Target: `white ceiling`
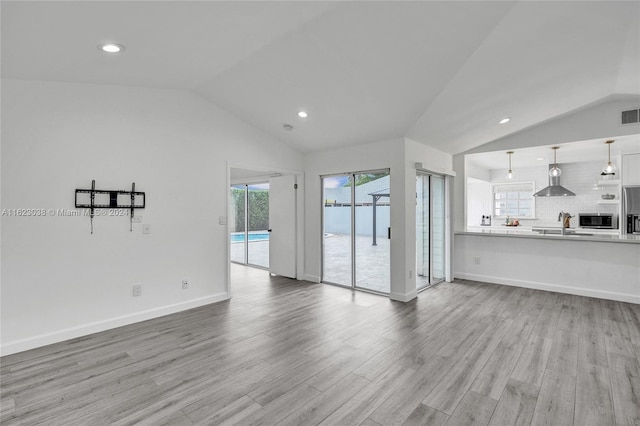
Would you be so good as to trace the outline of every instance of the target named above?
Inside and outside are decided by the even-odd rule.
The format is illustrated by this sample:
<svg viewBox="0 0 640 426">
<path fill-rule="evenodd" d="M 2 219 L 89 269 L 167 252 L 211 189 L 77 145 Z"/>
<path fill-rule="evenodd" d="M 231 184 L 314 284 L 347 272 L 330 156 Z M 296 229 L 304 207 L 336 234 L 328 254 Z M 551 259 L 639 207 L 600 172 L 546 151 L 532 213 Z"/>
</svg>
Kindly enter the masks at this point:
<svg viewBox="0 0 640 426">
<path fill-rule="evenodd" d="M 189 89 L 303 152 L 406 136 L 450 153 L 459 153 L 614 94 L 640 94 L 640 2 L 586 2 L 438 1 L 322 2 L 222 1 L 35 2 L 2 1 L 2 77 L 14 78 Z M 123 54 L 110 57 L 97 51 L 96 44 L 112 40 L 127 46 Z M 311 115 L 304 121 L 295 115 L 302 108 Z M 496 123 L 506 115 L 513 118 L 506 126 Z M 287 122 L 295 127 L 289 133 L 281 128 Z"/>
</svg>

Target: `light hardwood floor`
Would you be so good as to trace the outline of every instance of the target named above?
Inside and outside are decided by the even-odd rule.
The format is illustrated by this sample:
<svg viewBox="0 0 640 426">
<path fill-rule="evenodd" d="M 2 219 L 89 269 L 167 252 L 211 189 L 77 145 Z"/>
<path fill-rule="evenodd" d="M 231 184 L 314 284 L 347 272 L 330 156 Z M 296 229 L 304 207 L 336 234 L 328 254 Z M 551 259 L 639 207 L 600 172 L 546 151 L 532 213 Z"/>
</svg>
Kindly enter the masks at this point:
<svg viewBox="0 0 640 426">
<path fill-rule="evenodd" d="M 256 424 L 311 425 L 441 425 L 640 425 L 640 306 L 596 299 L 465 281 L 441 284 L 420 294 L 418 299 L 404 305 L 379 296 L 328 286 L 271 277 L 264 271 L 233 265 L 233 300 L 1 358 L 1 425 L 179 425 Z"/>
</svg>

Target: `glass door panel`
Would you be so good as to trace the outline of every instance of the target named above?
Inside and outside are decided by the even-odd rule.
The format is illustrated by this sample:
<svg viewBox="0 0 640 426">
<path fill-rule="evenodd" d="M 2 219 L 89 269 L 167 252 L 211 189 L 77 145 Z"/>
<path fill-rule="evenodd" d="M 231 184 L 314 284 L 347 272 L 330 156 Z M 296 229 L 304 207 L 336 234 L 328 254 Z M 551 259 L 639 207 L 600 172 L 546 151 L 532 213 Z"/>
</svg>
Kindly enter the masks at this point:
<svg viewBox="0 0 640 426">
<path fill-rule="evenodd" d="M 416 179 L 416 255 L 416 287 L 421 288 L 429 285 L 430 281 L 430 212 L 430 183 L 428 175 L 418 175 Z"/>
<path fill-rule="evenodd" d="M 246 231 L 246 185 L 235 185 L 231 187 L 231 216 L 229 221 L 230 239 L 230 261 L 241 263 L 246 263 L 246 255 L 247 251 L 245 235 Z"/>
<path fill-rule="evenodd" d="M 322 177 L 323 201 L 323 257 L 322 280 L 329 283 L 352 287 L 353 278 L 352 267 L 352 212 L 351 204 L 353 176 L 345 175 Z"/>
<path fill-rule="evenodd" d="M 229 223 L 230 237 L 230 261 L 265 268 L 269 268 L 269 235 L 268 231 L 269 217 L 269 183 L 260 183 L 258 184 L 250 184 L 232 185 L 231 190 L 231 211 Z"/>
<path fill-rule="evenodd" d="M 248 191 L 247 196 L 248 203 L 247 216 L 248 231 L 246 240 L 247 242 L 247 263 L 253 265 L 268 268 L 269 264 L 269 183 L 262 183 L 260 184 L 251 184 L 246 187 Z"/>
<path fill-rule="evenodd" d="M 390 242 L 389 238 L 390 218 L 390 198 L 389 171 L 384 172 L 355 174 L 354 179 L 355 185 L 353 190 L 354 198 L 354 209 L 355 233 L 354 237 L 355 255 L 355 287 L 382 293 L 390 293 Z"/>
<path fill-rule="evenodd" d="M 439 175 L 431 174 L 419 174 L 416 179 L 416 288 L 420 289 L 444 280 L 445 274 L 445 178 Z"/>
<path fill-rule="evenodd" d="M 432 277 L 431 284 L 444 280 L 445 276 L 445 181 L 444 177 L 432 174 L 431 179 L 432 207 L 432 243 L 431 247 L 432 255 Z"/>
</svg>

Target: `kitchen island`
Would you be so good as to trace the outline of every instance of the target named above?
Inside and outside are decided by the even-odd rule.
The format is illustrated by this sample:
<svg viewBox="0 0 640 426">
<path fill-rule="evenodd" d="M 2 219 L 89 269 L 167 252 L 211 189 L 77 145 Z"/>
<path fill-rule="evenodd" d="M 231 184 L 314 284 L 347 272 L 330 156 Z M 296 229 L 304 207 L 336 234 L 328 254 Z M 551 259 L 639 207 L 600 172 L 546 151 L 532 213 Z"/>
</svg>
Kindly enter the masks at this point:
<svg viewBox="0 0 640 426">
<path fill-rule="evenodd" d="M 593 235 L 560 235 L 535 233 L 530 229 L 508 229 L 492 227 L 478 232 L 455 232 L 454 237 L 454 277 L 485 282 L 501 284 L 636 303 L 640 303 L 640 235 L 610 235 L 593 233 Z"/>
</svg>

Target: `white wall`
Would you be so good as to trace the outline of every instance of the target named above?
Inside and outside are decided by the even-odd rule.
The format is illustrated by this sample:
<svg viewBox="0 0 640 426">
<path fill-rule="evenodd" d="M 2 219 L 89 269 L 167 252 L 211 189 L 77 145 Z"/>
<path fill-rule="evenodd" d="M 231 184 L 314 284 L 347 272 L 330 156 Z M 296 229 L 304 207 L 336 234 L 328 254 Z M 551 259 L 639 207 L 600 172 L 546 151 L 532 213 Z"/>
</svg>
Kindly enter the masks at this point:
<svg viewBox="0 0 640 426">
<path fill-rule="evenodd" d="M 452 209 L 454 213 L 452 219 L 453 228 L 454 232 L 464 231 L 467 218 L 465 210 L 466 182 L 468 163 L 467 165 L 463 154 L 458 154 L 453 156 L 453 168 L 456 173 L 456 177 L 453 183 L 452 204 Z M 491 177 L 487 176 L 486 180 L 488 181 Z"/>
<path fill-rule="evenodd" d="M 268 168 L 302 170 L 302 157 L 298 153 L 191 93 L 182 91 L 61 83 L 2 80 L 2 208 L 73 209 L 74 188 L 90 188 L 92 178 L 99 189 L 128 189 L 134 180 L 137 189 L 147 193 L 147 208 L 140 211 L 144 224 L 151 224 L 151 235 L 142 235 L 140 223 L 130 233 L 128 217 L 95 217 L 93 236 L 89 230 L 89 219 L 85 217 L 2 217 L 2 353 L 7 354 L 227 298 L 227 228 L 218 224 L 218 217 L 227 215 L 227 162 L 261 164 Z M 143 284 L 142 296 L 133 298 L 131 294 L 132 284 Z M 180 283 L 185 278 L 190 280 L 191 289 L 182 291 Z"/>
<path fill-rule="evenodd" d="M 391 195 L 390 220 L 392 230 L 391 249 L 391 299 L 407 301 L 416 296 L 415 283 L 416 248 L 415 220 L 416 162 L 422 162 L 424 168 L 442 172 L 451 170 L 451 156 L 442 152 L 407 139 L 395 139 L 334 150 L 310 153 L 305 156 L 306 197 L 305 214 L 305 269 L 308 280 L 319 281 L 321 274 L 321 218 L 322 210 L 321 179 L 322 175 L 390 168 L 390 191 Z"/>
<path fill-rule="evenodd" d="M 491 215 L 493 211 L 492 198 L 493 196 L 491 183 L 481 180 L 472 178 L 468 178 L 466 188 L 467 193 L 466 202 L 467 226 L 480 226 L 482 221 L 482 216 Z"/>
<path fill-rule="evenodd" d="M 567 293 L 636 303 L 640 303 L 640 244 L 584 241 L 574 240 L 559 240 L 457 234 L 455 238 L 455 276 L 459 278 Z M 475 257 L 479 258 L 479 264 L 475 264 Z"/>
<path fill-rule="evenodd" d="M 467 162 L 465 172 L 466 178 L 473 178 L 484 181 L 491 181 L 491 175 L 490 170 L 482 168 L 470 162 Z"/>
<path fill-rule="evenodd" d="M 405 147 L 406 151 L 405 158 L 407 166 L 407 170 L 415 170 L 415 162 L 420 162 L 423 164 L 423 168 L 441 174 L 451 174 L 453 169 L 452 156 L 449 154 L 410 139 L 405 138 Z"/>
</svg>

